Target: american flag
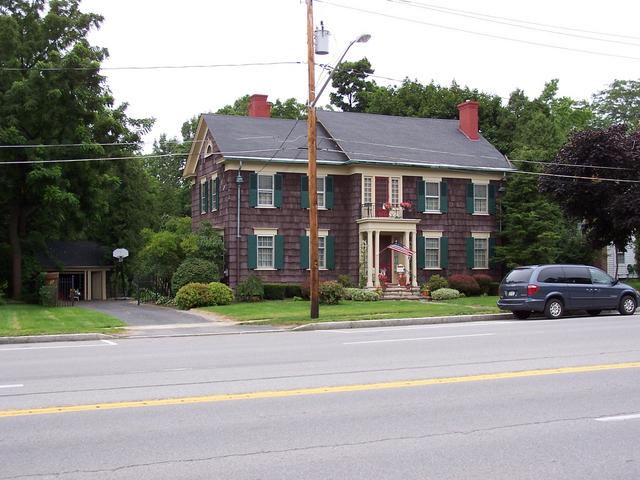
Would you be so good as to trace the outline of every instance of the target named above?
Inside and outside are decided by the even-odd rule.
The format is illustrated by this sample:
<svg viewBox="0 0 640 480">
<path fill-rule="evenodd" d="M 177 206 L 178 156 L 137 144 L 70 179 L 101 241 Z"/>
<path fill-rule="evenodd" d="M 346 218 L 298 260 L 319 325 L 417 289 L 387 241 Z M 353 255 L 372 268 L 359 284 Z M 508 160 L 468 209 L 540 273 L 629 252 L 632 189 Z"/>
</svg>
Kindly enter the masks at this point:
<svg viewBox="0 0 640 480">
<path fill-rule="evenodd" d="M 411 257 L 414 253 L 413 251 L 396 241 L 388 246 L 388 248 L 392 250 L 408 256 Z"/>
</svg>

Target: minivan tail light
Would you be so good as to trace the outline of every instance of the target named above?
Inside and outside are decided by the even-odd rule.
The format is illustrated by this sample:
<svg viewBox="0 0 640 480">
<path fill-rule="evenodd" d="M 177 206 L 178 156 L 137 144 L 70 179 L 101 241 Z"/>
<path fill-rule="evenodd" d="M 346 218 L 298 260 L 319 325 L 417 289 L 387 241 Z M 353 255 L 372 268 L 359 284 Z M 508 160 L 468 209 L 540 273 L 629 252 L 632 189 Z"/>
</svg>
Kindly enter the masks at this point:
<svg viewBox="0 0 640 480">
<path fill-rule="evenodd" d="M 530 284 L 527 287 L 527 294 L 528 296 L 532 296 L 536 294 L 538 292 L 539 288 L 539 286 L 538 285 Z"/>
</svg>

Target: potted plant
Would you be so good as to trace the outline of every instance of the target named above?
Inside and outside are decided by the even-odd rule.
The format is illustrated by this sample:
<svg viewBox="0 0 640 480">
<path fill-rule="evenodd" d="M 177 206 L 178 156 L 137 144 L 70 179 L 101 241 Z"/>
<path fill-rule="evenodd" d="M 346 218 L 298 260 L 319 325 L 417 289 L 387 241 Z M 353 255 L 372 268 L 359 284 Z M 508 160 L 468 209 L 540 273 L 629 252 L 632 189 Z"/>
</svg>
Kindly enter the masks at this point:
<svg viewBox="0 0 640 480">
<path fill-rule="evenodd" d="M 386 290 L 387 283 L 387 279 L 386 272 L 380 272 L 378 275 L 378 280 L 379 278 L 380 285 L 383 291 Z"/>
<path fill-rule="evenodd" d="M 408 211 L 412 208 L 412 203 L 408 201 L 404 201 L 400 203 L 400 206 L 403 210 Z"/>
<path fill-rule="evenodd" d="M 427 284 L 425 283 L 426 284 L 422 284 L 420 288 L 420 295 L 425 298 L 428 299 L 430 298 L 430 290 Z"/>
</svg>

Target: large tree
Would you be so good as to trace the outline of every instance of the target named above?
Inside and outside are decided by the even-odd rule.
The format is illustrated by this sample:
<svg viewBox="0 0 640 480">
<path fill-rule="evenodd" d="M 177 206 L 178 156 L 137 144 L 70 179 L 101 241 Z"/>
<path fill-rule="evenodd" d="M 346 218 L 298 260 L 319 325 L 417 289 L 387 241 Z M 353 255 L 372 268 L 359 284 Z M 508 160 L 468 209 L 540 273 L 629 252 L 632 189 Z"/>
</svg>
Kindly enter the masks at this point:
<svg viewBox="0 0 640 480">
<path fill-rule="evenodd" d="M 592 108 L 596 116 L 598 126 L 604 127 L 622 123 L 627 125 L 632 128 L 636 128 L 640 127 L 640 81 L 636 80 L 614 80 L 607 88 L 593 95 L 592 104 Z"/>
<path fill-rule="evenodd" d="M 151 120 L 133 120 L 126 115 L 126 105 L 114 107 L 114 101 L 99 70 L 101 62 L 107 57 L 107 50 L 89 45 L 87 34 L 102 23 L 102 16 L 79 11 L 79 0 L 0 0 L 0 144 L 20 146 L 0 149 L 0 216 L 7 218 L 6 237 L 11 253 L 11 284 L 13 297 L 20 296 L 22 284 L 23 251 L 39 239 L 64 235 L 68 238 L 86 237 L 95 225 L 106 221 L 114 195 L 123 195 L 122 171 L 140 171 L 140 163 L 126 161 L 64 163 L 56 161 L 129 156 L 137 150 L 141 137 L 150 127 Z M 54 148 L 36 145 L 60 145 Z"/>
<path fill-rule="evenodd" d="M 637 166 L 640 162 L 640 131 L 630 132 L 625 125 L 616 125 L 606 129 L 586 130 L 575 134 L 566 146 L 561 149 L 554 162 L 545 167 L 545 173 L 552 175 L 540 178 L 540 190 L 556 199 L 566 213 L 582 220 L 583 229 L 594 247 L 601 248 L 612 243 L 619 249 L 624 249 L 633 236 L 640 234 L 640 170 Z"/>
</svg>

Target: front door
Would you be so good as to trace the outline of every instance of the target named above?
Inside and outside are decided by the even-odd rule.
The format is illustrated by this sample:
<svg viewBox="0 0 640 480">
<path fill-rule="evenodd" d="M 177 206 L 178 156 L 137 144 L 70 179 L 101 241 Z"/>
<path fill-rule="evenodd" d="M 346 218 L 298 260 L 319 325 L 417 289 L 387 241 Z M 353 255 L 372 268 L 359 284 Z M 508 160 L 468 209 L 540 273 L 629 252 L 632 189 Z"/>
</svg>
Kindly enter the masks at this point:
<svg viewBox="0 0 640 480">
<path fill-rule="evenodd" d="M 379 257 L 380 273 L 384 272 L 387 279 L 387 283 L 393 283 L 393 264 L 392 251 L 387 248 L 391 243 L 392 239 L 391 235 L 380 235 Z"/>
<path fill-rule="evenodd" d="M 384 205 L 388 200 L 388 187 L 389 181 L 388 177 L 375 177 L 375 207 L 376 217 L 380 217 L 389 216 L 389 210 L 385 209 Z"/>
</svg>

